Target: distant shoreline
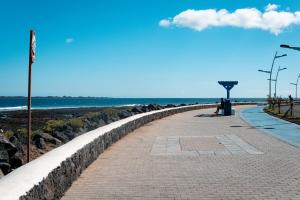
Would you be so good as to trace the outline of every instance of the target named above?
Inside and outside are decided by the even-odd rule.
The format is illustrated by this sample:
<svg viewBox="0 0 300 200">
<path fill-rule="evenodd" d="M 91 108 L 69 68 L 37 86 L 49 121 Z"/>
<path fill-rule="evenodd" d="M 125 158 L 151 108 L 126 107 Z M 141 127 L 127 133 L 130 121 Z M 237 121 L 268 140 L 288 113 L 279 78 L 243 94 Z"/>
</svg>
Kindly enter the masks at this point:
<svg viewBox="0 0 300 200">
<path fill-rule="evenodd" d="M 32 98 L 90 98 L 115 99 L 217 99 L 221 97 L 106 97 L 88 96 L 32 96 Z M 264 97 L 235 97 L 232 99 L 267 99 Z M 27 96 L 0 96 L 0 98 L 27 98 Z"/>
<path fill-rule="evenodd" d="M 182 104 L 191 104 L 198 103 L 200 104 L 215 103 L 220 101 L 220 98 L 122 98 L 100 97 L 53 97 L 32 97 L 32 110 L 47 110 L 71 108 L 95 108 L 112 107 L 135 106 L 154 104 L 164 105 L 171 104 L 177 105 Z M 27 97 L 0 97 L 0 112 L 5 111 L 27 110 Z M 232 98 L 231 101 L 234 102 L 262 102 L 266 100 L 263 98 Z"/>
<path fill-rule="evenodd" d="M 85 96 L 34 96 L 31 98 L 96 98 L 109 99 L 114 97 L 101 97 Z M 27 96 L 0 96 L 0 98 L 27 98 Z"/>
<path fill-rule="evenodd" d="M 85 108 L 92 109 L 109 108 L 118 108 L 125 107 L 142 106 L 138 104 L 128 104 L 128 105 L 110 106 L 82 106 L 78 107 L 74 106 L 66 107 L 32 107 L 31 110 L 39 111 L 48 110 L 60 110 L 77 109 L 87 109 Z M 0 112 L 18 111 L 26 110 L 27 108 L 27 106 L 18 106 L 16 107 L 0 107 Z"/>
</svg>

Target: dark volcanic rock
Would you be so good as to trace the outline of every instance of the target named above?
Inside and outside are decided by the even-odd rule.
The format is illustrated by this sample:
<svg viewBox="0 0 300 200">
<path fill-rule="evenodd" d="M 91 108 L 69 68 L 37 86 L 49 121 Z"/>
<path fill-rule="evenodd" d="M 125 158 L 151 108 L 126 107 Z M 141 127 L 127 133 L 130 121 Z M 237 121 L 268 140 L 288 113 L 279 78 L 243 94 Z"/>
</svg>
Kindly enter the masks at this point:
<svg viewBox="0 0 300 200">
<path fill-rule="evenodd" d="M 110 116 L 105 113 L 101 114 L 100 118 L 101 116 L 101 119 L 106 123 L 104 124 L 109 124 L 113 122 L 113 121 Z"/>
<path fill-rule="evenodd" d="M 4 175 L 9 174 L 7 173 L 11 172 L 11 165 L 8 163 L 4 162 L 0 162 L 0 168 Z"/>
<path fill-rule="evenodd" d="M 131 113 L 132 112 L 136 114 L 143 113 L 143 111 L 138 107 L 134 107 L 131 109 Z"/>
<path fill-rule="evenodd" d="M 66 143 L 70 140 L 69 139 L 63 132 L 55 131 L 53 134 L 54 137 L 58 139 L 64 143 Z"/>
<path fill-rule="evenodd" d="M 17 151 L 17 148 L 8 140 L 1 134 L 0 135 L 0 151 L 7 151 L 7 152 L 10 157 L 14 155 Z"/>
<path fill-rule="evenodd" d="M 147 107 L 148 109 L 152 111 L 153 110 L 157 110 L 156 106 L 152 104 L 149 104 Z"/>
<path fill-rule="evenodd" d="M 89 123 L 91 124 L 89 125 L 93 128 L 91 129 L 94 129 L 98 127 L 98 123 L 94 121 L 93 121 Z"/>
<path fill-rule="evenodd" d="M 142 106 L 141 109 L 143 112 L 149 112 L 150 111 L 147 106 Z"/>
<path fill-rule="evenodd" d="M 87 130 L 88 131 L 92 130 L 93 129 L 91 121 L 88 119 L 84 119 L 83 124 L 84 122 L 84 124 L 83 128 Z"/>
<path fill-rule="evenodd" d="M 3 150 L 1 150 L 0 153 L 0 162 L 9 162 L 9 155 L 8 155 L 7 151 Z"/>
<path fill-rule="evenodd" d="M 12 157 L 17 153 L 18 149 L 9 141 L 2 135 L 0 133 L 0 168 L 4 175 L 8 174 L 11 170 L 11 166 L 9 163 Z M 10 137 L 13 138 L 15 137 Z"/>
<path fill-rule="evenodd" d="M 97 121 L 99 127 L 102 126 L 106 125 L 105 121 L 103 119 L 99 119 L 98 123 Z"/>
<path fill-rule="evenodd" d="M 0 170 L 0 180 L 4 175 L 1 169 Z"/>
<path fill-rule="evenodd" d="M 35 142 L 35 146 L 36 144 L 37 148 L 42 149 L 46 149 L 46 144 L 44 139 L 40 137 L 34 140 Z"/>
<path fill-rule="evenodd" d="M 132 113 L 128 111 L 123 111 L 119 113 L 118 116 L 122 119 L 132 116 Z"/>
<path fill-rule="evenodd" d="M 17 133 L 14 134 L 14 135 L 18 140 L 21 144 L 27 144 L 27 136 L 26 136 L 22 133 L 17 132 Z"/>
<path fill-rule="evenodd" d="M 22 166 L 23 163 L 22 162 L 21 158 L 20 158 L 17 156 L 13 156 L 12 158 L 11 156 L 9 163 L 11 166 L 11 168 L 15 169 L 21 166 Z"/>
<path fill-rule="evenodd" d="M 149 104 L 148 107 L 149 110 L 160 110 L 162 107 L 156 104 Z"/>
<path fill-rule="evenodd" d="M 87 132 L 89 130 L 85 127 L 81 127 L 83 128 L 79 128 L 79 133 L 82 133 L 80 134 Z"/>
<path fill-rule="evenodd" d="M 101 126 L 103 126 L 107 124 L 101 117 L 97 117 L 97 118 L 92 119 L 94 120 L 85 119 L 84 122 L 84 127 L 81 129 L 80 130 L 81 133 L 87 132 L 88 131 L 93 130 Z M 106 117 L 103 118 L 107 119 Z"/>
<path fill-rule="evenodd" d="M 120 117 L 118 116 L 112 116 L 110 117 L 113 122 L 120 120 Z"/>
<path fill-rule="evenodd" d="M 63 131 L 64 132 L 69 132 L 69 133 L 73 132 L 73 128 L 71 126 L 67 125 L 65 125 Z"/>
<path fill-rule="evenodd" d="M 177 107 L 173 104 L 169 104 L 164 107 L 166 108 L 170 108 Z"/>
<path fill-rule="evenodd" d="M 39 132 L 41 133 L 38 133 L 33 136 L 33 140 L 35 141 L 39 139 L 40 138 L 42 138 L 44 141 L 45 142 L 51 143 L 56 145 L 60 145 L 62 142 L 58 139 L 54 137 L 47 133 Z"/>
<path fill-rule="evenodd" d="M 21 143 L 16 136 L 14 136 L 10 138 L 10 142 L 13 144 L 14 144 L 17 149 L 19 153 L 24 153 L 25 151 Z"/>
<path fill-rule="evenodd" d="M 79 135 L 81 135 L 79 133 L 75 132 L 71 131 L 73 132 L 67 131 L 62 133 L 64 134 L 64 135 L 68 137 L 69 140 L 71 140 L 78 136 Z"/>
<path fill-rule="evenodd" d="M 186 104 L 180 104 L 180 106 L 186 106 Z"/>
<path fill-rule="evenodd" d="M 67 125 L 65 126 L 63 131 L 54 131 L 53 136 L 54 137 L 58 139 L 64 143 L 65 143 L 66 139 L 69 141 L 73 139 L 77 136 L 81 134 L 80 133 L 74 130 L 71 126 Z M 56 133 L 61 133 L 59 134 Z M 63 138 L 65 139 L 62 139 Z"/>
</svg>

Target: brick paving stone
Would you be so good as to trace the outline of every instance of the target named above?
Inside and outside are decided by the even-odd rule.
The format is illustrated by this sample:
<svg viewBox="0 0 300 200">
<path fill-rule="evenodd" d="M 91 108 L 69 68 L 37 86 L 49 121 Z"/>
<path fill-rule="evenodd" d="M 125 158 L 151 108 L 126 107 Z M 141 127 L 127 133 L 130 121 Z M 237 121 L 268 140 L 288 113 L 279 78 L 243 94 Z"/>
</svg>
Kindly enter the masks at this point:
<svg viewBox="0 0 300 200">
<path fill-rule="evenodd" d="M 204 109 L 178 114 L 153 122 L 134 131 L 110 147 L 91 164 L 72 185 L 63 198 L 65 200 L 106 199 L 199 199 L 260 199 L 300 199 L 300 149 L 281 141 L 250 126 L 238 117 L 238 111 L 236 116 L 222 117 L 195 117 L 196 115 L 213 113 L 214 109 Z M 199 151 L 213 149 L 218 153 L 215 141 L 211 140 L 205 141 L 200 139 L 206 137 L 216 138 L 221 135 L 231 137 L 229 141 L 234 141 L 230 150 L 233 154 L 200 155 Z M 189 150 L 198 150 L 198 154 L 182 154 L 177 151 Z M 154 144 L 157 151 L 153 153 Z M 156 153 L 162 151 L 167 152 L 162 154 Z M 182 142 L 186 145 L 183 149 Z M 193 142 L 192 137 L 197 138 Z M 168 154 L 168 146 L 171 149 Z M 242 107 L 237 107 L 237 111 Z M 177 146 L 181 143 L 180 148 Z"/>
</svg>

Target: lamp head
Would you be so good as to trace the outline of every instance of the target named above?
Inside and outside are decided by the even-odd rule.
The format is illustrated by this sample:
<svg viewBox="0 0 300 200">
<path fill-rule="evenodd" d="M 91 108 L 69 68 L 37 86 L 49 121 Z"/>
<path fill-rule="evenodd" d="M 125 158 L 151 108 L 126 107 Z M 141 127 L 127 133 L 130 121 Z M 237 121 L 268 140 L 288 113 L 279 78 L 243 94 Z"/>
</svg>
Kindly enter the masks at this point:
<svg viewBox="0 0 300 200">
<path fill-rule="evenodd" d="M 286 44 L 281 44 L 280 47 L 283 48 L 290 48 L 290 46 Z"/>
<path fill-rule="evenodd" d="M 279 56 L 274 57 L 277 58 L 283 57 L 287 56 L 287 54 L 283 54 Z"/>
<path fill-rule="evenodd" d="M 260 72 L 268 73 L 272 73 L 269 71 L 261 70 L 257 70 Z"/>
</svg>

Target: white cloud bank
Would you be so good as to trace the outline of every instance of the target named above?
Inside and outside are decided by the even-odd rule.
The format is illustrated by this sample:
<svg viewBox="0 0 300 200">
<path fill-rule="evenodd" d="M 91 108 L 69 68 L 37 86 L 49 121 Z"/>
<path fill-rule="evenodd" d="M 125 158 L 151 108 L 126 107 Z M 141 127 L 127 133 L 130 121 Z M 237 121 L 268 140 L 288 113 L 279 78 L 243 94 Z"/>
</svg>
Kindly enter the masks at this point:
<svg viewBox="0 0 300 200">
<path fill-rule="evenodd" d="M 162 27 L 167 27 L 171 26 L 191 28 L 197 31 L 201 31 L 207 28 L 212 27 L 220 27 L 229 26 L 242 28 L 249 29 L 260 29 L 271 32 L 276 35 L 280 34 L 284 29 L 292 25 L 300 25 L 300 11 L 293 12 L 283 11 L 276 11 L 280 7 L 275 4 L 268 4 L 263 12 L 262 12 L 255 8 L 246 8 L 238 9 L 231 13 L 225 9 L 217 10 L 213 9 L 201 10 L 197 10 L 189 9 L 180 13 L 174 17 L 169 19 L 163 19 L 158 23 Z"/>
<path fill-rule="evenodd" d="M 160 20 L 159 25 L 162 27 L 167 27 L 171 25 L 171 21 L 166 19 L 162 19 L 164 20 Z"/>
</svg>

